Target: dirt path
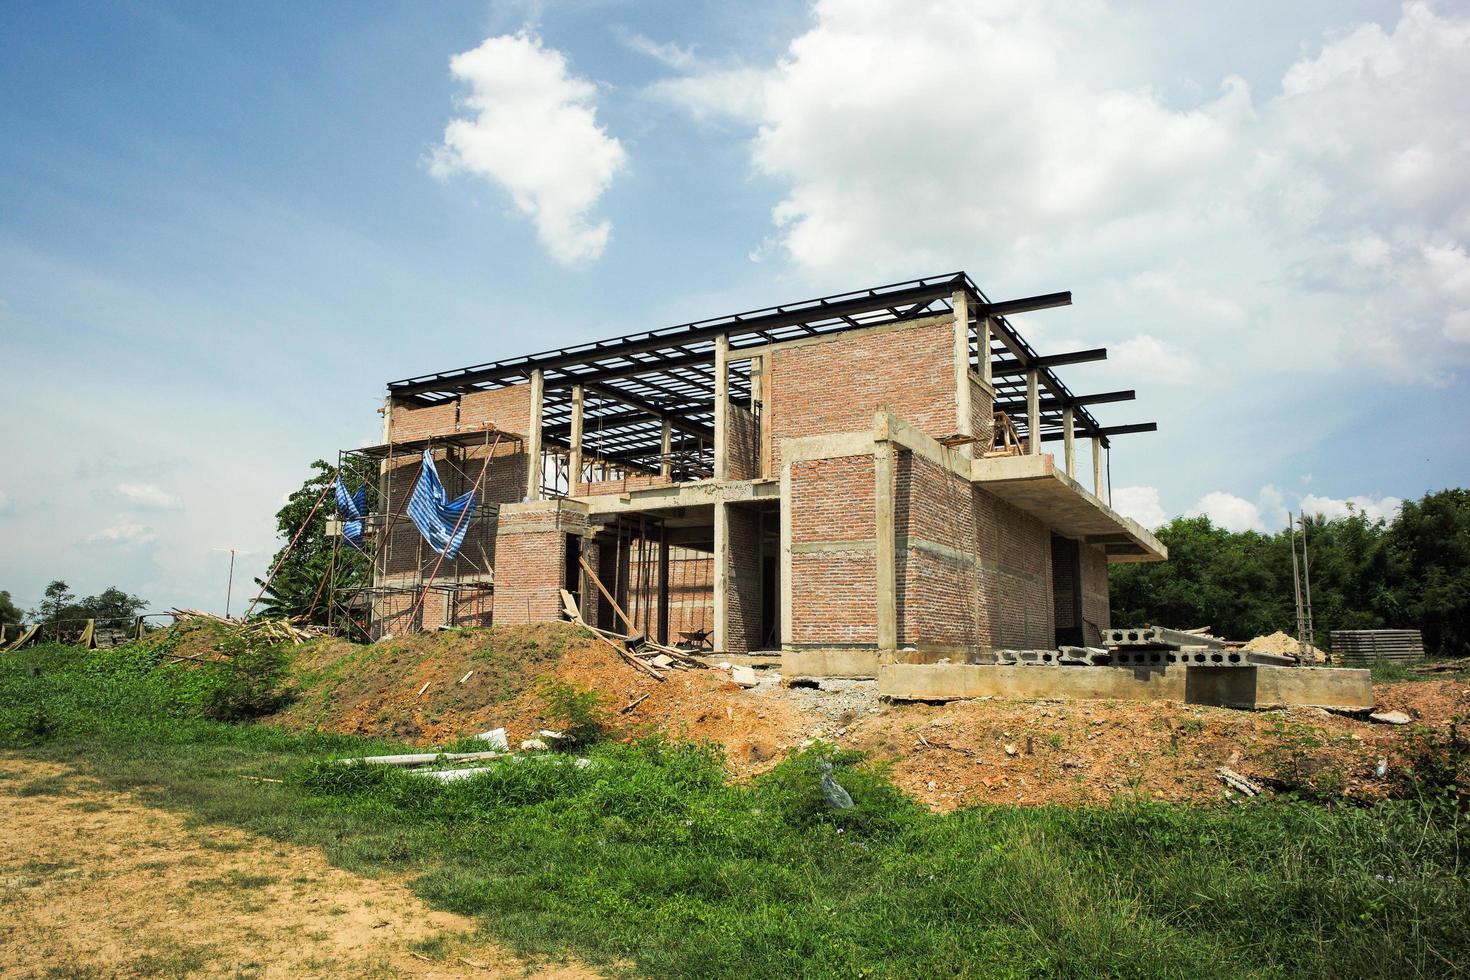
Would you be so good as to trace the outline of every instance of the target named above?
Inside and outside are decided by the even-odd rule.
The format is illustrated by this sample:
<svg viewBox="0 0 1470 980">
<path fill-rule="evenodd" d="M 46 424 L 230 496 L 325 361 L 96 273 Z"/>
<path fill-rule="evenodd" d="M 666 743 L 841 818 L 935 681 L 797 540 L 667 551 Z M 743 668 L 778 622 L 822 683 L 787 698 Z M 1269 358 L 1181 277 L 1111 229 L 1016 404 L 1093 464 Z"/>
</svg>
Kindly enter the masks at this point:
<svg viewBox="0 0 1470 980">
<path fill-rule="evenodd" d="M 331 867 L 317 850 L 279 843 L 222 826 L 188 826 L 180 815 L 148 806 L 61 766 L 5 754 L 0 761 L 0 977 L 215 976 L 244 977 L 534 977 L 584 980 L 597 975 L 579 966 L 547 967 L 529 964 L 478 938 L 473 919 L 431 909 L 401 884 L 359 877 Z"/>
</svg>

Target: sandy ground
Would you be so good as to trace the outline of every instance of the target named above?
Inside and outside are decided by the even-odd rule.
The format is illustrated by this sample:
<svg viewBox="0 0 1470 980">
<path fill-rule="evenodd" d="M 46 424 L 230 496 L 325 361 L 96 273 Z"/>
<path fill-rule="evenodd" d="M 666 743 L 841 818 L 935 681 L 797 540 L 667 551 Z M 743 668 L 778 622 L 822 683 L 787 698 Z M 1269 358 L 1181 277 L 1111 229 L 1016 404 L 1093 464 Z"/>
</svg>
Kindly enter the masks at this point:
<svg viewBox="0 0 1470 980">
<path fill-rule="evenodd" d="M 151 807 L 58 765 L 0 754 L 0 977 L 226 976 L 231 977 L 497 977 L 588 978 L 596 975 L 579 966 L 530 965 L 477 937 L 475 920 L 429 908 L 400 883 L 359 877 L 334 868 L 314 849 L 285 845 L 221 826 L 192 826 L 175 813 Z M 413 943 L 443 937 L 431 958 L 414 950 Z"/>
</svg>

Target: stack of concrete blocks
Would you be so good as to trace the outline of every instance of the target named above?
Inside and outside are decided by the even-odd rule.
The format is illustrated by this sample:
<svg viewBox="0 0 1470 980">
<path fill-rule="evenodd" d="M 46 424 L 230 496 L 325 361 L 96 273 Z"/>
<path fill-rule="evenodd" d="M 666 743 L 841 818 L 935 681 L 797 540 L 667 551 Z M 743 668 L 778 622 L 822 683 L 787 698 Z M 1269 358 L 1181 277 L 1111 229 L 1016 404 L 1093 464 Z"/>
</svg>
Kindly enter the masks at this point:
<svg viewBox="0 0 1470 980">
<path fill-rule="evenodd" d="M 1226 640 L 1206 634 L 1171 629 L 1155 626 L 1129 629 L 1109 629 L 1104 631 L 1104 642 L 1108 649 L 1111 664 L 1118 666 L 1140 667 L 1173 665 L 1225 667 L 1272 666 L 1290 666 L 1297 662 L 1291 657 L 1228 648 Z"/>
</svg>

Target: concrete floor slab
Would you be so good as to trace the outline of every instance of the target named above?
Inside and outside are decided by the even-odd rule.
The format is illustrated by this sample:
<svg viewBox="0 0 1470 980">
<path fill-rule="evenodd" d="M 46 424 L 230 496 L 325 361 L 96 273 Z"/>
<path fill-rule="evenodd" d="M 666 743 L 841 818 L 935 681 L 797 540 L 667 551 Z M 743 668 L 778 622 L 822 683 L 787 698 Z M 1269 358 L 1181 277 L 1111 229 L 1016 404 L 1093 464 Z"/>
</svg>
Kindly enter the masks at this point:
<svg viewBox="0 0 1470 980">
<path fill-rule="evenodd" d="M 1167 666 L 1147 667 L 1057 667 L 1045 670 L 1026 666 L 892 663 L 878 666 L 879 695 L 901 700 L 951 700 L 968 698 L 1158 700 L 1250 709 L 1303 705 L 1352 710 L 1369 709 L 1373 704 L 1369 671 L 1337 668 L 1255 666 L 1251 667 Z"/>
</svg>

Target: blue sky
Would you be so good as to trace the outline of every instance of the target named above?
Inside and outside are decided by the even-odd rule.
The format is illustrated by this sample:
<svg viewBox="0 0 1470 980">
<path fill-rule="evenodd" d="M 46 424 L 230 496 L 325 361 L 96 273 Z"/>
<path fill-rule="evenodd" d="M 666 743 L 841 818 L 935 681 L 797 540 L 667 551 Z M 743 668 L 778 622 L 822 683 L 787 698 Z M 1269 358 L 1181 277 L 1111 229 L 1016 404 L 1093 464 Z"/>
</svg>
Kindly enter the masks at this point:
<svg viewBox="0 0 1470 980">
<path fill-rule="evenodd" d="M 236 583 L 260 572 L 273 549 L 273 513 L 313 460 L 374 439 L 386 380 L 871 284 L 965 268 L 996 298 L 1071 288 L 1076 306 L 1016 321 L 1042 351 L 1103 345 L 1115 356 L 1062 374 L 1075 390 L 1137 387 L 1138 402 L 1098 409 L 1105 423 L 1158 419 L 1159 434 L 1119 439 L 1112 470 L 1117 505 L 1147 522 L 1201 510 L 1232 526 L 1278 527 L 1287 507 L 1340 512 L 1353 497 L 1373 512 L 1470 477 L 1464 369 L 1470 350 L 1470 148 L 1470 11 L 1462 5 L 1364 2 L 1204 5 L 1013 2 L 599 3 L 5 5 L 0 11 L 0 399 L 0 586 L 28 606 L 52 577 L 90 593 L 115 583 L 154 602 L 222 608 L 229 548 L 242 552 Z"/>
</svg>

